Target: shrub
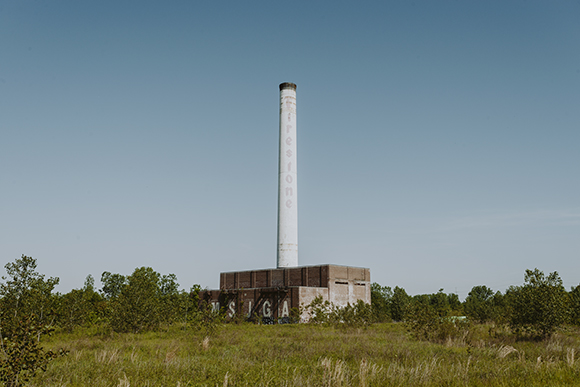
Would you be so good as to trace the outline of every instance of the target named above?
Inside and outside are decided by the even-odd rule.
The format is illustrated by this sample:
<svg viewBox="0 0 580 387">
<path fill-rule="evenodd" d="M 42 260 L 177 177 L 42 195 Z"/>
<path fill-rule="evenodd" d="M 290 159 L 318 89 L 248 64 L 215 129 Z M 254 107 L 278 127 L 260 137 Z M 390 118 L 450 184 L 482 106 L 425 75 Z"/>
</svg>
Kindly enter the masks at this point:
<svg viewBox="0 0 580 387">
<path fill-rule="evenodd" d="M 396 286 L 393 290 L 393 294 L 390 307 L 391 317 L 394 321 L 404 321 L 410 306 L 411 298 L 406 292 L 403 288 Z"/>
<path fill-rule="evenodd" d="M 371 283 L 371 303 L 373 316 L 375 321 L 380 322 L 391 322 L 391 306 L 392 302 L 393 292 L 390 287 L 385 286 L 384 288 L 377 283 Z"/>
<path fill-rule="evenodd" d="M 214 309 L 211 305 L 204 301 L 199 308 L 195 311 L 191 320 L 191 324 L 196 330 L 201 331 L 206 337 L 214 336 L 225 321 L 225 314 L 224 310 Z"/>
<path fill-rule="evenodd" d="M 423 300 L 420 299 L 413 303 L 408 312 L 406 323 L 408 329 L 416 339 L 437 342 L 445 342 L 450 340 L 464 337 L 468 332 L 470 326 L 468 321 L 449 314 L 450 309 L 446 308 L 442 308 L 441 304 L 429 302 L 429 295 Z M 444 294 L 440 292 L 436 294 Z"/>
<path fill-rule="evenodd" d="M 483 323 L 491 320 L 493 313 L 493 307 L 492 303 L 494 294 L 492 289 L 489 288 L 484 285 L 474 286 L 468 295 L 464 303 L 464 310 L 467 316 L 468 316 L 473 320 Z"/>
<path fill-rule="evenodd" d="M 333 306 L 328 300 L 323 300 L 322 296 L 318 296 L 313 299 L 313 301 L 304 308 L 306 316 L 305 316 L 309 323 L 316 324 L 328 324 L 330 321 L 330 316 L 332 312 Z"/>
<path fill-rule="evenodd" d="M 59 297 L 59 301 L 58 324 L 70 333 L 76 327 L 94 325 L 101 321 L 105 315 L 106 303 L 102 296 L 94 290 L 94 279 L 90 275 L 86 278 L 84 287 L 81 289 L 73 289 L 70 292 Z"/>
<path fill-rule="evenodd" d="M 373 320 L 373 311 L 372 306 L 359 299 L 354 305 L 348 304 L 343 307 L 337 306 L 327 300 L 323 300 L 321 296 L 317 296 L 310 304 L 305 307 L 305 311 L 308 318 L 309 323 L 316 324 L 321 324 L 339 327 L 359 327 L 368 326 Z"/>
<path fill-rule="evenodd" d="M 0 349 L 2 353 L 2 358 L 0 361 L 0 381 L 4 382 L 7 387 L 17 387 L 22 385 L 35 375 L 38 370 L 45 371 L 47 366 L 50 361 L 59 356 L 66 354 L 61 348 L 58 352 L 46 351 L 39 345 L 40 336 L 51 334 L 54 329 L 38 321 L 35 315 L 31 315 L 19 321 L 15 329 L 8 335 L 0 334 Z"/>
<path fill-rule="evenodd" d="M 569 302 L 571 314 L 570 312 L 570 322 L 575 325 L 580 325 L 580 285 L 572 288 L 569 294 L 570 301 Z"/>
<path fill-rule="evenodd" d="M 34 314 L 36 321 L 49 325 L 54 321 L 57 298 L 52 292 L 54 288 L 59 282 L 59 278 L 50 278 L 46 280 L 44 275 L 39 274 L 36 270 L 37 264 L 35 259 L 22 255 L 21 259 L 16 259 L 14 263 L 9 263 L 4 266 L 9 277 L 2 277 L 6 282 L 0 284 L 0 320 L 1 328 L 5 334 L 9 334 L 11 329 L 17 328 L 18 322 Z"/>
<path fill-rule="evenodd" d="M 131 276 L 127 277 L 127 284 L 122 286 L 119 296 L 113 302 L 112 307 L 113 311 L 110 322 L 113 329 L 118 332 L 130 332 L 137 333 L 142 331 L 151 330 L 158 328 L 162 318 L 161 314 L 162 306 L 160 300 L 161 293 L 160 286 L 160 275 L 151 268 L 147 267 L 142 267 L 135 270 Z"/>
<path fill-rule="evenodd" d="M 344 307 L 337 307 L 333 305 L 332 310 L 329 316 L 330 323 L 339 327 L 347 327 L 351 328 L 354 327 L 359 328 L 368 326 L 373 320 L 373 311 L 370 305 L 359 299 L 354 305 L 348 304 Z"/>
<path fill-rule="evenodd" d="M 568 317 L 567 308 L 568 296 L 563 286 L 562 281 L 557 272 L 550 273 L 547 277 L 537 269 L 525 271 L 525 284 L 521 286 L 511 286 L 506 293 L 511 312 L 509 320 L 509 324 L 513 331 L 519 334 L 529 334 L 537 336 L 547 337 L 551 335 L 555 329 L 565 323 Z"/>
</svg>

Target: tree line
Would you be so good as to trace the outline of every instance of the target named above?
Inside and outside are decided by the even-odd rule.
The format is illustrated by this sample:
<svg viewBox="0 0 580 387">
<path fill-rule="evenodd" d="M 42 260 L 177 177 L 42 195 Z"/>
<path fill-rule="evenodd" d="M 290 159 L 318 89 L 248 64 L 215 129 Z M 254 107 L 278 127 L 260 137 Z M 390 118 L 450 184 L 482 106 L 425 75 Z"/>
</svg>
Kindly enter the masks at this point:
<svg viewBox="0 0 580 387">
<path fill-rule="evenodd" d="M 56 357 L 66 355 L 66 350 L 46 351 L 40 346 L 40 338 L 58 329 L 70 332 L 81 327 L 95 330 L 94 333 L 125 332 L 136 333 L 153 330 L 172 324 L 180 324 L 201 330 L 204 335 L 210 336 L 226 321 L 238 323 L 246 320 L 241 314 L 226 320 L 225 310 L 217 311 L 208 306 L 199 305 L 199 285 L 192 286 L 188 291 L 180 290 L 175 274 L 162 275 L 149 267 L 136 268 L 129 276 L 104 271 L 101 276 L 102 288 L 97 290 L 92 275 L 86 277 L 83 287 L 64 294 L 53 292 L 60 279 L 39 274 L 35 258 L 23 256 L 4 266 L 7 273 L 0 283 L 0 381 L 10 387 L 21 386 L 39 370 L 45 370 L 48 363 Z M 525 271 L 524 284 L 520 286 L 511 286 L 503 293 L 491 289 L 484 285 L 474 286 L 463 303 L 454 293 L 445 294 L 441 288 L 437 293 L 411 296 L 401 287 L 392 288 L 375 283 L 371 284 L 371 306 L 361 301 L 341 308 L 319 298 L 291 313 L 293 321 L 298 322 L 302 313 L 308 314 L 310 323 L 343 328 L 355 327 L 360 328 L 376 322 L 403 322 L 417 339 L 442 342 L 459 337 L 466 338 L 473 324 L 486 324 L 507 327 L 520 338 L 547 338 L 558 328 L 567 324 L 580 326 L 580 285 L 567 292 L 557 272 L 546 274 L 537 269 Z"/>
<path fill-rule="evenodd" d="M 193 285 L 188 291 L 180 289 L 175 274 L 162 275 L 149 267 L 136 268 L 129 276 L 104 271 L 101 276 L 102 289 L 96 289 L 94 277 L 88 275 L 82 288 L 72 290 L 65 294 L 55 293 L 54 288 L 59 282 L 58 278 L 47 278 L 38 272 L 35 258 L 24 256 L 5 265 L 7 275 L 0 284 L 0 327 L 3 336 L 15 330 L 20 321 L 31 316 L 40 324 L 71 331 L 78 327 L 99 327 L 104 330 L 135 333 L 158 329 L 161 325 L 198 322 L 210 317 L 200 315 L 198 308 L 198 294 L 201 289 L 200 285 Z M 510 287 L 503 293 L 491 289 L 484 285 L 474 286 L 463 303 L 454 293 L 445 294 L 441 288 L 437 293 L 409 296 L 403 288 L 382 286 L 374 282 L 371 286 L 371 310 L 360 311 L 357 319 L 366 323 L 396 321 L 419 326 L 451 321 L 455 324 L 465 315 L 470 322 L 503 324 L 508 325 L 515 333 L 548 336 L 558 327 L 564 324 L 580 325 L 580 285 L 567 292 L 557 272 L 546 274 L 537 269 L 526 270 L 523 285 Z M 329 305 L 306 305 L 313 311 L 314 321 L 324 320 L 321 316 L 328 316 Z M 357 315 L 356 309 L 339 312 L 336 307 L 334 320 L 342 321 L 347 314 Z"/>
<path fill-rule="evenodd" d="M 31 257 L 23 256 L 5 265 L 6 275 L 0 284 L 0 382 L 9 387 L 23 386 L 38 370 L 45 370 L 48 363 L 56 357 L 66 355 L 66 351 L 45 351 L 40 345 L 41 336 L 50 335 L 56 328 L 70 332 L 79 327 L 97 328 L 95 333 L 120 332 L 140 332 L 158 329 L 161 325 L 182 322 L 201 321 L 200 328 L 208 323 L 198 317 L 198 292 L 202 289 L 196 284 L 188 291 L 180 290 L 175 274 L 162 275 L 148 267 L 137 268 L 128 276 L 104 272 L 101 277 L 102 288 L 97 291 L 94 278 L 88 275 L 81 289 L 74 289 L 65 294 L 55 293 L 54 288 L 59 282 L 59 278 L 47 278 L 37 271 L 37 261 Z M 205 313 L 213 319 L 213 313 Z"/>
<path fill-rule="evenodd" d="M 65 294 L 55 293 L 54 288 L 59 282 L 58 278 L 48 278 L 37 272 L 37 263 L 35 258 L 24 256 L 4 266 L 8 275 L 0 285 L 0 327 L 5 334 L 14 329 L 24 317 L 33 316 L 38 323 L 71 331 L 76 327 L 105 326 L 117 332 L 139 332 L 158 329 L 161 324 L 171 324 L 177 322 L 187 322 L 197 309 L 197 295 L 201 288 L 195 284 L 189 291 L 180 290 L 175 274 L 162 275 L 149 267 L 136 268 L 129 276 L 104 271 L 101 277 L 102 289 L 96 290 L 94 277 L 87 276 L 82 289 L 74 289 Z"/>
<path fill-rule="evenodd" d="M 484 285 L 474 286 L 462 303 L 456 294 L 445 294 L 441 288 L 437 293 L 409 296 L 404 289 L 398 287 L 392 288 L 373 283 L 371 287 L 372 308 L 375 321 L 405 321 L 420 336 L 426 338 L 448 330 L 451 325 L 456 328 L 465 320 L 474 323 L 489 323 L 508 326 L 516 335 L 532 337 L 548 337 L 559 327 L 566 324 L 580 325 L 580 286 L 573 287 L 567 292 L 557 271 L 546 275 L 537 268 L 533 270 L 526 270 L 524 276 L 524 284 L 519 286 L 510 286 L 505 292 L 495 291 Z"/>
</svg>

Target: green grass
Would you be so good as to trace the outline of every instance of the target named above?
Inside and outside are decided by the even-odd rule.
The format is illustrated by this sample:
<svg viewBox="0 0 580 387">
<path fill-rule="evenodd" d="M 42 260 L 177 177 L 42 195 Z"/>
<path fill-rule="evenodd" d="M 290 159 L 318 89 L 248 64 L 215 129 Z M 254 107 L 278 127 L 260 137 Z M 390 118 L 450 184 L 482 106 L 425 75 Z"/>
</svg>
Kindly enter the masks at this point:
<svg viewBox="0 0 580 387">
<path fill-rule="evenodd" d="M 53 361 L 46 372 L 38 374 L 30 385 L 35 386 L 312 386 L 564 386 L 580 385 L 580 361 L 576 360 L 580 351 L 580 331 L 569 328 L 544 341 L 516 341 L 511 334 L 477 325 L 466 339 L 440 344 L 417 341 L 410 337 L 402 324 L 376 324 L 366 329 L 339 329 L 305 324 L 265 326 L 245 324 L 229 324 L 222 327 L 209 340 L 191 328 L 170 327 L 163 331 L 140 334 L 111 334 L 80 330 L 70 334 L 60 332 L 44 341 L 46 349 L 62 347 L 70 351 L 68 356 Z"/>
</svg>

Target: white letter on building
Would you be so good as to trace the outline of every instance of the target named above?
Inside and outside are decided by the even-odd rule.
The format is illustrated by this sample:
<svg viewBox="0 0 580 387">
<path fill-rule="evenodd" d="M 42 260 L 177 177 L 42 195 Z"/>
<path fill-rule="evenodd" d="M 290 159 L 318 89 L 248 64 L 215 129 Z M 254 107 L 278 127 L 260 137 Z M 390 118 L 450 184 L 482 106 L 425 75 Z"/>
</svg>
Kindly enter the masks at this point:
<svg viewBox="0 0 580 387">
<path fill-rule="evenodd" d="M 270 301 L 266 300 L 263 305 L 263 317 L 271 317 L 271 307 L 270 309 L 271 304 Z"/>
<path fill-rule="evenodd" d="M 287 300 L 286 299 L 283 303 L 282 314 L 281 312 L 281 317 L 289 317 L 289 312 Z"/>
<path fill-rule="evenodd" d="M 248 303 L 248 312 L 247 317 L 250 318 L 252 317 L 252 302 L 251 299 Z"/>
</svg>

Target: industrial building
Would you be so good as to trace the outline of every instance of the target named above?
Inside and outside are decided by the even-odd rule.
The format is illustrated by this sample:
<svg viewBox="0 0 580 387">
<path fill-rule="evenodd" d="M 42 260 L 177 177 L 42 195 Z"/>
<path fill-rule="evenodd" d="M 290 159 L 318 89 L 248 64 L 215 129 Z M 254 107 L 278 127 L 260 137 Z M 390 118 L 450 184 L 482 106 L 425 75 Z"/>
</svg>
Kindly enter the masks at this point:
<svg viewBox="0 0 580 387">
<path fill-rule="evenodd" d="M 296 92 L 296 84 L 283 82 L 280 86 L 280 119 L 278 191 L 278 231 L 277 268 L 257 270 L 226 272 L 220 274 L 220 290 L 203 290 L 200 294 L 200 302 L 211 306 L 216 310 L 224 310 L 229 318 L 241 315 L 251 318 L 255 316 L 271 322 L 288 322 L 292 311 L 309 304 L 318 296 L 340 307 L 355 303 L 361 300 L 370 304 L 370 270 L 366 268 L 334 265 L 298 266 L 297 191 Z"/>
</svg>

